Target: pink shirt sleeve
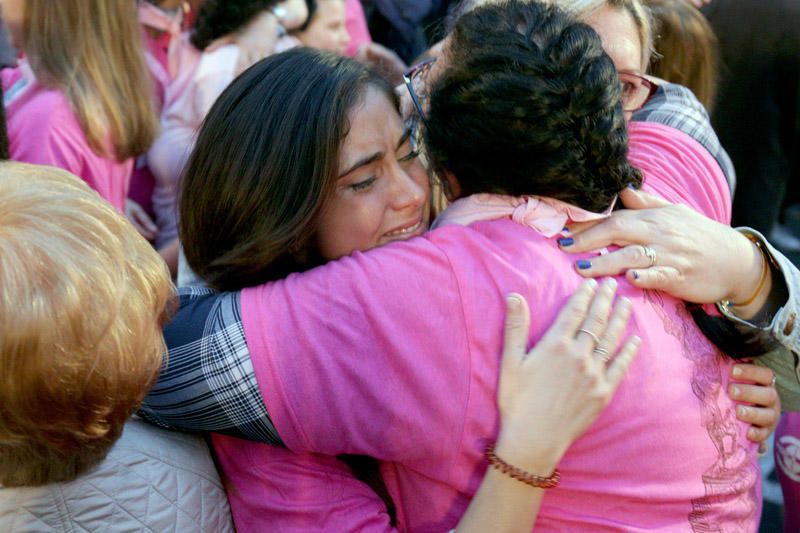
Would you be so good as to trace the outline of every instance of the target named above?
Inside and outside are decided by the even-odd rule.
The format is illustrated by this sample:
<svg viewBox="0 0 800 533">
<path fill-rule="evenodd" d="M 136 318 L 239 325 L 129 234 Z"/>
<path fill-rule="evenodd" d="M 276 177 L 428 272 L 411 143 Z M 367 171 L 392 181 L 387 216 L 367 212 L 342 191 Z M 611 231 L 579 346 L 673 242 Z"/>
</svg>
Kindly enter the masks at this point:
<svg viewBox="0 0 800 533">
<path fill-rule="evenodd" d="M 277 533 L 290 533 L 312 531 L 356 531 L 368 533 L 381 533 L 395 531 L 390 524 L 390 519 L 383 501 L 369 486 L 355 478 L 349 467 L 335 457 L 312 454 L 296 454 L 283 448 L 213 434 L 214 447 L 225 474 L 234 483 L 227 488 L 237 530 L 241 532 L 267 530 Z"/>
<path fill-rule="evenodd" d="M 469 346 L 458 285 L 446 255 L 426 237 L 345 258 L 282 281 L 244 290 L 241 297 L 244 327 L 259 386 L 278 432 L 290 450 L 336 455 L 345 453 L 367 455 L 386 461 L 401 461 L 407 464 L 426 460 L 417 441 L 421 433 L 431 438 L 431 424 L 437 427 L 433 445 L 440 453 L 455 449 L 462 433 L 469 388 L 469 372 L 451 372 L 455 365 L 469 364 Z M 446 470 L 450 465 L 444 464 L 434 467 Z M 431 376 L 438 376 L 438 382 L 431 382 Z"/>
<path fill-rule="evenodd" d="M 665 125 L 649 122 L 631 122 L 629 126 L 630 138 L 630 161 L 645 173 L 644 190 L 662 197 L 671 202 L 684 204 L 721 223 L 729 224 L 731 217 L 731 194 L 724 175 L 718 163 L 701 144 L 683 132 Z"/>
</svg>

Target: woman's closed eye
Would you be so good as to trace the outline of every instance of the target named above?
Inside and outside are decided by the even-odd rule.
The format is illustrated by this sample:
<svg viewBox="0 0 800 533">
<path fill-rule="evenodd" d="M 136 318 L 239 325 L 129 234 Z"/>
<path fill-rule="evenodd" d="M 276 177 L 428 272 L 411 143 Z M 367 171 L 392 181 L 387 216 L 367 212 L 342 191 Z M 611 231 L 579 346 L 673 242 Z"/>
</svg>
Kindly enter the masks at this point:
<svg viewBox="0 0 800 533">
<path fill-rule="evenodd" d="M 356 192 L 368 189 L 375 181 L 377 179 L 373 176 L 368 178 L 361 181 L 350 184 L 349 187 L 352 190 Z"/>
<path fill-rule="evenodd" d="M 402 144 L 402 145 L 398 147 L 397 153 L 403 153 L 406 155 L 398 156 L 397 161 L 400 163 L 404 163 L 412 161 L 417 158 L 420 154 L 414 145 L 411 138 L 412 133 L 408 130 L 404 135 L 406 138 Z"/>
</svg>

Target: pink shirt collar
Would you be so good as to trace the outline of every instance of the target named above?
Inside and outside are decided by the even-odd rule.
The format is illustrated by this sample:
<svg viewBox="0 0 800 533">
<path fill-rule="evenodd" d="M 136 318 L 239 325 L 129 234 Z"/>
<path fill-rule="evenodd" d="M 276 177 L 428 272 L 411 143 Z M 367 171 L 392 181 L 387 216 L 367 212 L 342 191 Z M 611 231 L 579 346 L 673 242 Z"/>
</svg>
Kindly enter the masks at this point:
<svg viewBox="0 0 800 533">
<path fill-rule="evenodd" d="M 560 233 L 568 222 L 581 222 L 601 219 L 610 216 L 616 202 L 616 198 L 603 213 L 594 213 L 552 198 L 533 196 L 516 197 L 504 195 L 486 193 L 473 195 L 457 200 L 441 213 L 434 222 L 431 229 L 450 224 L 468 225 L 478 221 L 509 217 L 515 222 L 532 228 L 544 236 L 550 238 Z"/>
</svg>

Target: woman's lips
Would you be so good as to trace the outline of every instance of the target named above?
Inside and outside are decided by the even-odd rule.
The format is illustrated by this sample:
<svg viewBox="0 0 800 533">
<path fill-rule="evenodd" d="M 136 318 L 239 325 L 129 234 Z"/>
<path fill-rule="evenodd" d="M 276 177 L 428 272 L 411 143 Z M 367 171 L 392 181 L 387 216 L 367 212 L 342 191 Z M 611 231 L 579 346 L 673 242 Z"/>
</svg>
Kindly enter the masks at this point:
<svg viewBox="0 0 800 533">
<path fill-rule="evenodd" d="M 383 235 L 387 238 L 409 235 L 414 233 L 421 229 L 423 224 L 422 218 L 418 218 L 415 222 L 398 228 L 388 232 Z"/>
</svg>

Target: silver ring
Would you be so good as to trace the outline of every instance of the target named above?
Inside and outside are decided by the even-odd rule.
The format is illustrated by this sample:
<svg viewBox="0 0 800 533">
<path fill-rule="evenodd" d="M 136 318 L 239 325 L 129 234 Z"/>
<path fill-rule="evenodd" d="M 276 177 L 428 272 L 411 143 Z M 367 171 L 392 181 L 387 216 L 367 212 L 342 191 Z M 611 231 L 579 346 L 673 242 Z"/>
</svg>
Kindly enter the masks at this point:
<svg viewBox="0 0 800 533">
<path fill-rule="evenodd" d="M 600 340 L 597 335 L 590 331 L 582 328 L 578 330 L 579 334 L 581 332 L 588 334 L 594 341 L 596 346 L 600 344 Z"/>
<path fill-rule="evenodd" d="M 775 388 L 776 384 L 776 374 L 773 374 L 773 376 L 771 382 L 769 386 L 773 388 Z"/>
<path fill-rule="evenodd" d="M 643 250 L 645 255 L 649 261 L 649 266 L 647 267 L 652 267 L 656 265 L 657 257 L 657 253 L 652 247 L 648 246 L 643 246 Z"/>
<path fill-rule="evenodd" d="M 595 353 L 600 356 L 603 361 L 607 363 L 608 362 L 610 358 L 608 349 L 598 346 L 593 349 L 593 353 Z"/>
</svg>

